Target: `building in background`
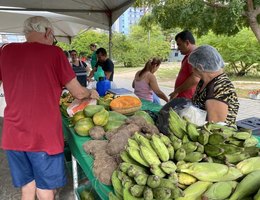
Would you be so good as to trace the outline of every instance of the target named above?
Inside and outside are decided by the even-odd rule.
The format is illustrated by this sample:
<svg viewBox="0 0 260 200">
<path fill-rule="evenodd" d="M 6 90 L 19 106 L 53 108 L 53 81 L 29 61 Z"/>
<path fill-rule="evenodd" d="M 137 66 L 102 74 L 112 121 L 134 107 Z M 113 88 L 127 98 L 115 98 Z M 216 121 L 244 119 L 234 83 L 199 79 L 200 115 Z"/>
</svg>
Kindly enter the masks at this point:
<svg viewBox="0 0 260 200">
<path fill-rule="evenodd" d="M 138 23 L 140 19 L 145 13 L 145 9 L 143 8 L 138 8 L 130 7 L 119 17 L 113 25 L 112 28 L 113 31 L 125 34 L 129 34 L 131 26 Z"/>
<path fill-rule="evenodd" d="M 8 34 L 1 34 L 0 32 L 0 46 L 3 44 L 7 43 L 16 42 L 25 42 L 26 40 L 24 35 Z"/>
</svg>

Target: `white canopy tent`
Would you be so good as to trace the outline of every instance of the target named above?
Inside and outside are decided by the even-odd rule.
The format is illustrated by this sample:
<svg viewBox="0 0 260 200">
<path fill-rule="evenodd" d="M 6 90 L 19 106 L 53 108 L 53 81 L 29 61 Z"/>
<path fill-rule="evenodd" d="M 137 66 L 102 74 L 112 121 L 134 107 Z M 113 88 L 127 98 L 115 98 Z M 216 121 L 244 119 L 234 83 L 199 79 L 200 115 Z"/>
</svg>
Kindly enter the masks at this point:
<svg viewBox="0 0 260 200">
<path fill-rule="evenodd" d="M 60 37 L 64 36 L 69 37 L 73 37 L 81 30 L 87 29 L 90 27 L 101 28 L 99 29 L 109 30 L 110 40 L 110 48 L 111 46 L 112 25 L 117 19 L 135 0 L 0 0 L 0 32 L 18 33 L 22 33 L 22 29 L 23 21 L 30 15 L 39 15 L 44 16 L 50 19 L 54 25 L 55 29 L 54 31 L 56 36 Z"/>
</svg>

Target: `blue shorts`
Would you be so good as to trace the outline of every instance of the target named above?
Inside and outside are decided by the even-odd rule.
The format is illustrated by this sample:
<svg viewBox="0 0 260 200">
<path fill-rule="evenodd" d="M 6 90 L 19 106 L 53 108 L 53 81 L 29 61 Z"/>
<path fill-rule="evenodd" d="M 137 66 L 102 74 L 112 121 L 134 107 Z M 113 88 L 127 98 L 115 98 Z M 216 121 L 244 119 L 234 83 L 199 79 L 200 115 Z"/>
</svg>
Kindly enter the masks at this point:
<svg viewBox="0 0 260 200">
<path fill-rule="evenodd" d="M 29 183 L 34 180 L 37 188 L 42 189 L 47 189 L 52 190 L 63 186 L 66 184 L 67 180 L 65 169 L 64 154 L 62 153 L 54 155 L 49 155 L 45 152 L 29 152 L 8 150 L 6 152 L 12 177 L 13 185 L 16 187 L 21 187 Z"/>
</svg>

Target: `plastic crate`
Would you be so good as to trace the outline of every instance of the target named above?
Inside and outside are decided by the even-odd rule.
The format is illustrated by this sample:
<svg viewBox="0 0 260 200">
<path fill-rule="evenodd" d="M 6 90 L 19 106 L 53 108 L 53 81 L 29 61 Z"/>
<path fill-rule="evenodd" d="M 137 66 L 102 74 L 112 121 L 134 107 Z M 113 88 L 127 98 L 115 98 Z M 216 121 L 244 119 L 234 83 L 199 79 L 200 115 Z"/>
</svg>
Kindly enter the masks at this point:
<svg viewBox="0 0 260 200">
<path fill-rule="evenodd" d="M 97 193 L 92 186 L 90 182 L 87 183 L 87 184 L 79 186 L 75 191 L 76 195 L 78 199 L 79 200 L 81 200 L 80 195 L 80 193 L 84 190 L 90 191 L 93 192 L 95 199 L 96 200 L 101 200 L 101 199 Z"/>
<path fill-rule="evenodd" d="M 250 117 L 252 118 L 249 118 L 237 121 L 237 125 L 238 129 L 240 128 L 244 128 L 252 130 L 253 135 L 255 135 L 260 136 L 260 118 L 254 117 Z"/>
</svg>

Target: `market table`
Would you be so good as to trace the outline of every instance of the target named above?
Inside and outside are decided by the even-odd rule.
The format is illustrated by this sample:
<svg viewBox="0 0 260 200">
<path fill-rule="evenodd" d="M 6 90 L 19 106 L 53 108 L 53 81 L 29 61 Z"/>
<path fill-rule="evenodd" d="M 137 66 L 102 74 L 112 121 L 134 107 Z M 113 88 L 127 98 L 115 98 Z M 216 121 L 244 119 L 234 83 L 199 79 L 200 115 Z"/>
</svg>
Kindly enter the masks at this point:
<svg viewBox="0 0 260 200">
<path fill-rule="evenodd" d="M 77 188 L 77 177 L 75 177 L 75 171 L 77 171 L 76 164 L 75 165 L 76 161 L 80 166 L 95 190 L 98 194 L 102 200 L 108 200 L 108 193 L 112 191 L 112 186 L 105 185 L 98 181 L 94 176 L 92 167 L 93 165 L 93 157 L 90 155 L 86 154 L 83 148 L 83 144 L 87 141 L 91 140 L 91 138 L 89 137 L 84 137 L 78 136 L 75 132 L 74 128 L 70 127 L 69 128 L 69 123 L 68 118 L 62 116 L 62 121 L 64 136 L 65 137 L 71 151 L 72 156 L 74 164 L 73 165 L 73 169 L 74 177 L 73 175 L 74 182 L 75 183 Z M 157 104 L 157 105 L 152 103 L 148 101 L 142 100 L 142 110 L 151 110 L 155 112 L 158 112 L 161 108 L 161 106 Z M 259 145 L 258 145 L 260 148 L 260 136 L 256 136 L 256 137 L 259 141 Z"/>
<path fill-rule="evenodd" d="M 73 169 L 74 188 L 75 190 L 78 185 L 77 174 L 77 168 L 75 163 L 75 159 L 80 166 L 95 190 L 98 194 L 102 200 L 108 200 L 108 193 L 112 191 L 112 186 L 105 185 L 98 181 L 94 176 L 92 167 L 93 165 L 93 156 L 86 154 L 83 148 L 83 144 L 92 139 L 89 137 L 82 137 L 77 135 L 73 127 L 69 127 L 69 123 L 68 118 L 62 116 L 62 123 L 64 135 L 69 146 L 72 155 Z M 161 106 L 145 100 L 142 100 L 142 110 L 150 110 L 156 112 L 158 112 L 161 108 Z"/>
</svg>

